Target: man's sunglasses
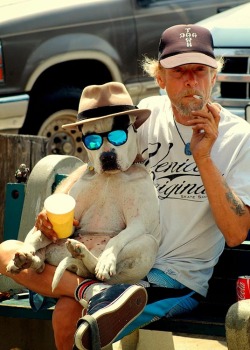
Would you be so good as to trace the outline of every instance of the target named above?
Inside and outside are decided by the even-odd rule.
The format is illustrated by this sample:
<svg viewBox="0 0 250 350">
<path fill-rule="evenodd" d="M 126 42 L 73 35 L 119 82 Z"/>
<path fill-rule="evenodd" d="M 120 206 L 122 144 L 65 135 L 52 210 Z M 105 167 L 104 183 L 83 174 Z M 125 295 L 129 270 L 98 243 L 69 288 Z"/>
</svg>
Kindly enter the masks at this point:
<svg viewBox="0 0 250 350">
<path fill-rule="evenodd" d="M 87 149 L 92 150 L 96 150 L 98 149 L 102 146 L 104 137 L 107 137 L 108 141 L 115 146 L 119 146 L 124 144 L 127 142 L 128 134 L 128 129 L 131 124 L 130 124 L 127 129 L 123 130 L 113 130 L 108 132 L 100 133 L 95 133 L 84 135 L 82 135 L 82 140 Z"/>
</svg>

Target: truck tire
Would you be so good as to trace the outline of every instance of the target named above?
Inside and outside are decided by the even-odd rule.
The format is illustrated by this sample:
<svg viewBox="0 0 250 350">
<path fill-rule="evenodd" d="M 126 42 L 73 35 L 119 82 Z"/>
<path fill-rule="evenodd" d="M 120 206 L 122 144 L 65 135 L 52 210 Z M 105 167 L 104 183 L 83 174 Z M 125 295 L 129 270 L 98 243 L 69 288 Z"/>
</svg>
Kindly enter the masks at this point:
<svg viewBox="0 0 250 350">
<path fill-rule="evenodd" d="M 43 136 L 48 138 L 48 154 L 52 154 L 73 155 L 85 161 L 87 160 L 86 152 L 82 142 L 80 131 L 76 130 L 74 131 L 61 129 L 63 124 L 71 123 L 76 121 L 78 105 L 82 89 L 66 87 L 52 92 L 39 98 L 31 98 L 30 104 L 26 120 L 22 129 L 21 128 L 21 133 Z"/>
</svg>

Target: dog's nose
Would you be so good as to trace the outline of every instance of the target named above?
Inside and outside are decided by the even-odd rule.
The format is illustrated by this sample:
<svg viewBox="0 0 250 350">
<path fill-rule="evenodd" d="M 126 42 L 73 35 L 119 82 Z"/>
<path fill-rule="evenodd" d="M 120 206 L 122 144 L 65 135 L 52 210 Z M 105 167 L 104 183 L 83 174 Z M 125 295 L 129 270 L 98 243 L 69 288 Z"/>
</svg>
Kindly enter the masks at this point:
<svg viewBox="0 0 250 350">
<path fill-rule="evenodd" d="M 111 151 L 107 152 L 102 152 L 102 154 L 100 156 L 100 163 L 101 161 L 103 171 L 113 170 L 118 169 L 117 158 L 117 156 L 115 152 Z"/>
</svg>

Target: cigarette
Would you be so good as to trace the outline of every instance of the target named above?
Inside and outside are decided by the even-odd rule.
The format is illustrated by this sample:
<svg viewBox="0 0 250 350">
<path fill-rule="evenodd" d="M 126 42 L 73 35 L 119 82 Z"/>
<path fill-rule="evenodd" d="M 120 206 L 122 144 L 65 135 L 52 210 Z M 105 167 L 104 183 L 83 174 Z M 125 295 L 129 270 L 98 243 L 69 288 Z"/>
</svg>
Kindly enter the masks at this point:
<svg viewBox="0 0 250 350">
<path fill-rule="evenodd" d="M 202 96 L 197 95 L 193 95 L 194 98 L 198 99 L 202 99 Z"/>
</svg>

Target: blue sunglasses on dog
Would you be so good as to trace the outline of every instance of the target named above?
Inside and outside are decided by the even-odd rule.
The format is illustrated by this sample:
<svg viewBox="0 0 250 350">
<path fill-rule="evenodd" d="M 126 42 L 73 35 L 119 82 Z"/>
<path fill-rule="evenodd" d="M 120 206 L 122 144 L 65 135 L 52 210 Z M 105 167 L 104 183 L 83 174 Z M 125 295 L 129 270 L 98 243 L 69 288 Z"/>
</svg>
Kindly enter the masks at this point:
<svg viewBox="0 0 250 350">
<path fill-rule="evenodd" d="M 85 135 L 82 135 L 82 140 L 87 149 L 92 150 L 96 150 L 100 148 L 102 146 L 103 142 L 103 138 L 106 137 L 110 143 L 114 145 L 115 146 L 119 146 L 124 144 L 127 142 L 128 134 L 128 129 L 131 124 L 130 124 L 127 129 L 123 130 L 122 129 L 118 130 L 113 130 L 108 132 L 100 133 L 93 133 Z"/>
</svg>

